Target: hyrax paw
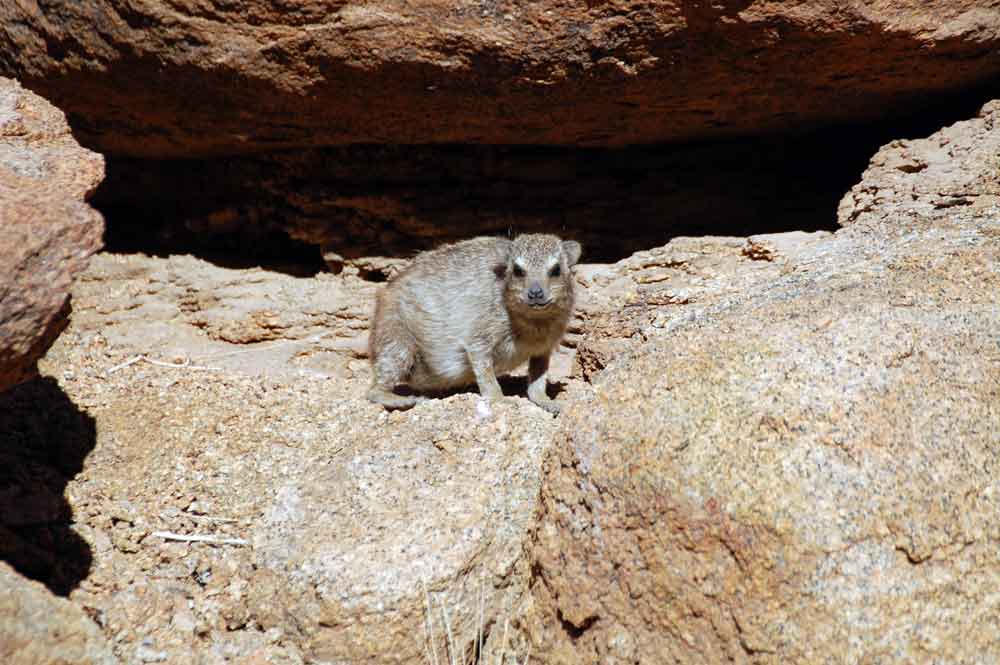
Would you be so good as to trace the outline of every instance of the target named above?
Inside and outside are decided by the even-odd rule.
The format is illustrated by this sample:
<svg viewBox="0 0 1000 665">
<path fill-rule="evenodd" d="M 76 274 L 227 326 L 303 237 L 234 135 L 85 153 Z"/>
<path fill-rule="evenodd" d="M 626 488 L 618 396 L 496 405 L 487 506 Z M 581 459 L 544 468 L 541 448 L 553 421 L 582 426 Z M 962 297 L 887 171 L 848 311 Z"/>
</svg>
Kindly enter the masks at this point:
<svg viewBox="0 0 1000 665">
<path fill-rule="evenodd" d="M 557 415 L 561 412 L 561 405 L 554 400 L 550 399 L 537 399 L 532 401 L 538 406 L 550 413 Z"/>
</svg>

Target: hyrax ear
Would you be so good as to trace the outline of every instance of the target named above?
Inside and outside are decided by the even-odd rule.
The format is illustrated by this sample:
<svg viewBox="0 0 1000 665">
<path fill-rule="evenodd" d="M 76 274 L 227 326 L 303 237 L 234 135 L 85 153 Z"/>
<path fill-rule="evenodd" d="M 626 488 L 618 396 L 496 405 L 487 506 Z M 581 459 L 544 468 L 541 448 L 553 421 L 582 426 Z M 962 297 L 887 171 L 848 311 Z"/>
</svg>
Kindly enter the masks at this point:
<svg viewBox="0 0 1000 665">
<path fill-rule="evenodd" d="M 497 262 L 493 268 L 493 272 L 498 279 L 505 279 L 511 259 L 512 241 L 502 238 L 499 244 L 500 250 L 497 257 Z"/>
<path fill-rule="evenodd" d="M 566 256 L 568 266 L 573 266 L 579 261 L 582 251 L 582 247 L 580 243 L 576 241 L 569 240 L 567 241 L 563 241 L 562 245 L 563 251 Z"/>
</svg>

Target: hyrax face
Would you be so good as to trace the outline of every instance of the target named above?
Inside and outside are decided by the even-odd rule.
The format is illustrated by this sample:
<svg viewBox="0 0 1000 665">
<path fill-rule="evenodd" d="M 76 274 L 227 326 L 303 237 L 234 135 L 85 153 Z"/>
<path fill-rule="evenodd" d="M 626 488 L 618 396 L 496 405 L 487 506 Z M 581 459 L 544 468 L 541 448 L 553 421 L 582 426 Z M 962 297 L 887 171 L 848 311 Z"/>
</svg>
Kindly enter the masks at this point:
<svg viewBox="0 0 1000 665">
<path fill-rule="evenodd" d="M 508 309 L 519 314 L 532 317 L 546 317 L 556 311 L 569 309 L 572 305 L 573 294 L 570 269 L 578 261 L 581 251 L 581 245 L 574 241 L 562 241 L 554 235 L 521 235 L 513 241 L 504 274 L 506 280 L 505 299 Z"/>
</svg>

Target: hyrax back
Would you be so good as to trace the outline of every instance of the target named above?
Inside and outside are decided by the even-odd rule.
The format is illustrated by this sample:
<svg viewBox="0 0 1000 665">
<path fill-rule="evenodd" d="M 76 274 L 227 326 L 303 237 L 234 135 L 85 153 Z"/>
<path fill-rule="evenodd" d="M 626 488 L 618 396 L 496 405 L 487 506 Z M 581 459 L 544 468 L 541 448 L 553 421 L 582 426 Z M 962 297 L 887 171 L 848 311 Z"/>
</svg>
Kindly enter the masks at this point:
<svg viewBox="0 0 1000 665">
<path fill-rule="evenodd" d="M 435 391 L 476 383 L 482 395 L 493 400 L 503 396 L 496 377 L 529 362 L 529 400 L 556 414 L 560 407 L 545 395 L 549 357 L 565 333 L 574 302 L 571 268 L 578 260 L 582 249 L 576 241 L 563 241 L 552 235 L 532 234 L 513 239 L 479 237 L 421 253 L 377 295 L 369 346 L 374 376 L 368 399 L 391 408 L 407 408 L 424 398 L 394 394 L 393 389 L 402 383 L 417 391 Z"/>
</svg>

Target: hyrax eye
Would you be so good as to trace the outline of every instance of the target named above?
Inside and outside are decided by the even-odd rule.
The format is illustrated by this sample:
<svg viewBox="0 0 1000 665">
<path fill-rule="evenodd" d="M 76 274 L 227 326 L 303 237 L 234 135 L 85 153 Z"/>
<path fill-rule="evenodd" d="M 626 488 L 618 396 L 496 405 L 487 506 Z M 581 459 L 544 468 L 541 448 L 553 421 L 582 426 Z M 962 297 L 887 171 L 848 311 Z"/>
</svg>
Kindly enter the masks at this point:
<svg viewBox="0 0 1000 665">
<path fill-rule="evenodd" d="M 513 269 L 513 272 L 516 277 L 524 277 L 525 275 L 525 271 L 521 266 L 517 265 L 515 265 Z"/>
<path fill-rule="evenodd" d="M 552 277 L 559 277 L 561 274 L 561 267 L 560 265 L 556 265 L 550 270 L 549 275 Z"/>
</svg>

